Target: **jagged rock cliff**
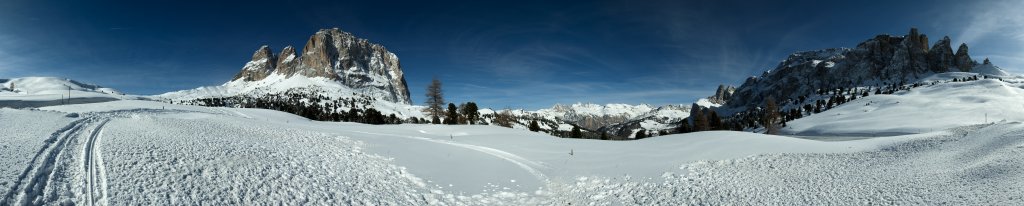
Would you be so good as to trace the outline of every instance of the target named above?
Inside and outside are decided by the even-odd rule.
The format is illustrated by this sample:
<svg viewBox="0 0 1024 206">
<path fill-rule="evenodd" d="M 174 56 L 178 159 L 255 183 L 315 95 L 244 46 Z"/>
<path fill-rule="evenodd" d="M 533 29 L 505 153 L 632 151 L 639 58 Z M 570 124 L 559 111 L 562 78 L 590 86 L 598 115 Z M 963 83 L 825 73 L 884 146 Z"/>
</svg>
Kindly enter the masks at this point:
<svg viewBox="0 0 1024 206">
<path fill-rule="evenodd" d="M 791 55 L 774 69 L 765 72 L 760 76 L 748 78 L 730 97 L 725 106 L 729 108 L 740 108 L 761 105 L 766 97 L 772 96 L 780 100 L 813 93 L 817 89 L 828 89 L 855 86 L 872 86 L 912 81 L 929 74 L 956 71 L 972 72 L 980 64 L 970 58 L 966 44 L 962 44 L 954 54 L 952 50 L 949 37 L 944 37 L 929 48 L 927 36 L 919 33 L 917 29 L 911 29 L 907 35 L 902 36 L 880 35 L 859 44 L 854 48 L 837 48 L 795 53 Z"/>
<path fill-rule="evenodd" d="M 711 103 L 718 104 L 725 104 L 731 97 L 735 91 L 736 89 L 735 87 L 726 85 L 719 85 L 719 86 L 714 95 L 707 98 Z"/>
<path fill-rule="evenodd" d="M 232 81 L 261 81 L 273 74 L 289 77 L 299 75 L 307 77 L 320 77 L 336 81 L 355 90 L 376 90 L 378 94 L 384 94 L 381 99 L 398 103 L 411 104 L 408 88 L 397 56 L 387 50 L 381 45 L 369 42 L 368 40 L 356 37 L 350 33 L 335 28 L 321 30 L 312 35 L 303 48 L 302 55 L 297 55 L 293 46 L 286 46 L 279 55 L 274 55 L 268 46 L 263 46 L 258 49 L 251 59 L 235 77 Z"/>
</svg>

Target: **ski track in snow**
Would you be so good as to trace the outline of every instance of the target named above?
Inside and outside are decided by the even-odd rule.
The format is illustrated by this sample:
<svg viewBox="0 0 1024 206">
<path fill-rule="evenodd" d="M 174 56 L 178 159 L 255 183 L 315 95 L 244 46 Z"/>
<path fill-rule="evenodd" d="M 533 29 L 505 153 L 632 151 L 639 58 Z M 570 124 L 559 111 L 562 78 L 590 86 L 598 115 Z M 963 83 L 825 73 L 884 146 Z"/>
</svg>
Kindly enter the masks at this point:
<svg viewBox="0 0 1024 206">
<path fill-rule="evenodd" d="M 493 148 L 483 146 L 466 144 L 450 141 L 437 140 L 424 137 L 401 135 L 378 133 L 358 131 L 351 131 L 353 132 L 372 135 L 391 136 L 413 139 L 455 146 L 481 152 L 507 161 L 517 165 L 531 174 L 541 182 L 548 182 L 549 178 L 537 169 L 535 167 L 545 168 L 542 164 L 526 159 L 514 154 Z"/>
<path fill-rule="evenodd" d="M 105 202 L 106 189 L 104 183 L 106 182 L 104 173 L 104 169 L 101 156 L 98 148 L 97 142 L 102 132 L 102 128 L 110 119 L 103 119 L 94 129 L 90 135 L 85 150 L 83 170 L 87 172 L 85 188 L 89 191 L 85 191 L 86 197 L 86 201 L 91 205 L 98 203 L 105 205 L 104 200 Z"/>
<path fill-rule="evenodd" d="M 62 178 L 57 176 L 57 167 L 62 166 L 58 163 L 63 160 L 62 155 L 69 143 L 69 139 L 74 138 L 82 128 L 86 127 L 94 119 L 88 118 L 83 118 L 68 125 L 53 133 L 49 139 L 46 139 L 44 145 L 33 158 L 30 165 L 26 168 L 22 174 L 5 196 L 2 203 L 7 204 L 17 204 L 21 205 L 32 204 L 41 204 L 46 201 L 42 198 L 46 198 L 44 193 L 55 178 Z"/>
</svg>

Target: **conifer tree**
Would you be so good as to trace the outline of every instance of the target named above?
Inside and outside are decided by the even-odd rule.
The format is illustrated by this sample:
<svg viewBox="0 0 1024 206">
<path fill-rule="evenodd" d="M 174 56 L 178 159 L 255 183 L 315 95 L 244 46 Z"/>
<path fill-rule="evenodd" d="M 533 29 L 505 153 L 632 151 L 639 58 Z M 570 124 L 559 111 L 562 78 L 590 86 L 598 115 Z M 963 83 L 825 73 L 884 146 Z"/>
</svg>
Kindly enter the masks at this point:
<svg viewBox="0 0 1024 206">
<path fill-rule="evenodd" d="M 710 129 L 707 117 L 704 113 L 703 109 L 697 107 L 697 111 L 694 118 L 694 131 L 697 132 L 702 131 L 706 131 Z"/>
<path fill-rule="evenodd" d="M 642 139 L 647 137 L 647 131 L 643 129 L 641 129 L 635 134 L 634 139 Z"/>
<path fill-rule="evenodd" d="M 529 130 L 533 132 L 536 132 L 540 131 L 540 128 L 537 121 L 535 120 L 530 121 Z"/>
<path fill-rule="evenodd" d="M 580 129 L 577 125 L 573 125 L 573 127 L 571 131 L 570 136 L 572 138 L 582 138 L 582 133 Z"/>
<path fill-rule="evenodd" d="M 448 104 L 447 114 L 444 120 L 445 124 L 453 125 L 458 124 L 459 114 L 458 114 L 456 105 L 452 103 Z"/>
<path fill-rule="evenodd" d="M 475 123 L 479 118 L 479 114 L 478 110 L 479 110 L 475 102 L 468 102 L 462 107 L 460 107 L 460 112 L 466 119 L 469 125 L 470 124 L 475 124 Z"/>
<path fill-rule="evenodd" d="M 778 124 L 780 116 L 779 112 L 779 108 L 773 97 L 768 97 L 765 101 L 765 113 L 763 116 L 762 123 L 766 130 L 766 134 L 778 134 L 779 130 Z"/>
<path fill-rule="evenodd" d="M 607 134 L 607 132 L 602 132 L 600 138 L 602 140 L 609 140 L 609 138 Z"/>
<path fill-rule="evenodd" d="M 724 130 L 724 128 L 722 125 L 722 120 L 714 110 L 711 110 L 709 115 L 709 126 L 710 130 Z"/>
<path fill-rule="evenodd" d="M 684 118 L 680 123 L 676 130 L 677 133 L 687 133 L 692 132 L 693 129 L 692 128 L 690 125 L 688 118 Z"/>
</svg>

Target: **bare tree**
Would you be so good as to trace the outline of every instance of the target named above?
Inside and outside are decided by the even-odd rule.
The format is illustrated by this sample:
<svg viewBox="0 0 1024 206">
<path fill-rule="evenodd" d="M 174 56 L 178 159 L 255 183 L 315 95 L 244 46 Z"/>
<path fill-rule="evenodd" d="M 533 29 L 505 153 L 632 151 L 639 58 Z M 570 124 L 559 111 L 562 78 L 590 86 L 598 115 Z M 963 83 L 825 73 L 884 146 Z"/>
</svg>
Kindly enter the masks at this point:
<svg viewBox="0 0 1024 206">
<path fill-rule="evenodd" d="M 511 109 L 506 108 L 502 111 L 496 114 L 495 116 L 494 123 L 498 125 L 503 127 L 512 128 L 513 122 L 515 119 L 512 113 L 511 114 Z"/>
<path fill-rule="evenodd" d="M 766 130 L 765 133 L 768 134 L 779 134 L 779 121 L 780 119 L 779 108 L 773 97 L 768 97 L 765 101 L 765 112 L 762 121 L 764 126 Z"/>
<path fill-rule="evenodd" d="M 428 107 L 424 108 L 424 112 L 427 112 L 433 119 L 437 119 L 445 113 L 443 106 L 445 103 L 443 96 L 441 81 L 434 77 L 431 83 L 428 85 L 426 93 L 426 103 Z"/>
</svg>

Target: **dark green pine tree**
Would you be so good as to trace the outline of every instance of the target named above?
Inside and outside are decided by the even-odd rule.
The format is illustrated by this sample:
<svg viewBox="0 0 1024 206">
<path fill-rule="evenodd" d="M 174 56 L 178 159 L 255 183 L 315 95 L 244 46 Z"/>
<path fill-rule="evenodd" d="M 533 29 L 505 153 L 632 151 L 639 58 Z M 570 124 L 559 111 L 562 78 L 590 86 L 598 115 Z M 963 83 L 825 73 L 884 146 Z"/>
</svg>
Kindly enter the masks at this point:
<svg viewBox="0 0 1024 206">
<path fill-rule="evenodd" d="M 694 118 L 694 131 L 697 132 L 702 131 L 706 131 L 710 130 L 707 116 L 704 113 L 703 109 L 699 108 L 698 107 Z"/>
<path fill-rule="evenodd" d="M 540 128 L 537 121 L 536 120 L 532 120 L 529 125 L 529 130 L 533 132 L 537 132 L 540 131 Z"/>
<path fill-rule="evenodd" d="M 679 127 L 677 127 L 676 132 L 679 133 L 687 133 L 692 132 L 693 129 L 692 128 L 690 125 L 689 120 L 688 118 L 684 118 L 680 123 Z"/>
<path fill-rule="evenodd" d="M 602 140 L 609 140 L 609 138 L 607 134 L 607 132 L 602 132 L 600 138 Z"/>
<path fill-rule="evenodd" d="M 458 124 L 459 115 L 457 111 L 457 107 L 454 103 L 449 103 L 448 106 L 447 114 L 445 120 L 445 124 L 453 125 Z"/>
<path fill-rule="evenodd" d="M 466 119 L 468 124 L 475 124 L 478 119 L 479 121 L 479 114 L 478 110 L 479 110 L 475 102 L 468 102 L 463 106 L 465 107 L 460 108 L 462 114 Z"/>
<path fill-rule="evenodd" d="M 722 121 L 718 114 L 713 110 L 711 110 L 709 115 L 709 124 L 710 130 L 725 130 L 724 126 L 722 125 Z"/>
<path fill-rule="evenodd" d="M 634 140 L 635 139 L 643 139 L 647 137 L 647 131 L 642 129 L 635 134 Z"/>
<path fill-rule="evenodd" d="M 582 133 L 579 127 L 575 125 L 573 125 L 573 127 L 571 131 L 570 136 L 572 138 L 582 138 Z"/>
</svg>

